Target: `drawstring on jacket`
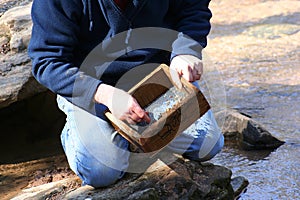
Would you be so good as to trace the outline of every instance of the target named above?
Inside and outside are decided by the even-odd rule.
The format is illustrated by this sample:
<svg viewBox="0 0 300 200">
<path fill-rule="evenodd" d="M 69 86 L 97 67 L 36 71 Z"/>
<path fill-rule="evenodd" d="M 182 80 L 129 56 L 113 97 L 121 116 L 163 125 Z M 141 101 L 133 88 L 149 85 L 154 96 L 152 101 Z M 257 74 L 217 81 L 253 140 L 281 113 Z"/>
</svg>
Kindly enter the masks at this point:
<svg viewBox="0 0 300 200">
<path fill-rule="evenodd" d="M 92 9 L 92 5 L 91 0 L 88 0 L 87 2 L 88 6 L 88 10 L 89 20 L 89 31 L 92 31 L 93 29 L 93 24 Z"/>
<path fill-rule="evenodd" d="M 126 46 L 125 50 L 125 54 L 126 54 L 131 51 L 132 51 L 132 49 L 129 44 L 129 41 L 131 37 L 133 29 L 132 30 L 132 25 L 131 20 L 130 20 L 125 17 L 124 18 L 128 23 L 128 29 L 126 35 L 125 41 L 124 41 Z M 92 0 L 85 0 L 87 5 L 88 10 L 89 24 L 89 31 L 92 31 L 93 29 L 93 19 L 92 4 Z M 100 0 L 99 2 L 100 6 L 103 13 L 104 13 L 105 9 Z M 109 21 L 106 14 L 104 16 L 107 23 L 109 26 Z M 141 7 L 140 5 L 139 12 L 145 4 L 146 0 Z M 108 2 L 104 2 L 102 3 L 106 3 Z M 138 11 L 137 13 L 134 15 L 137 15 Z M 133 16 L 132 18 L 134 18 Z"/>
<path fill-rule="evenodd" d="M 132 29 L 130 24 L 129 30 L 127 30 L 125 42 L 126 46 L 125 51 L 126 56 L 128 53 L 128 52 L 132 51 L 132 49 L 129 44 L 129 41 L 131 37 Z"/>
</svg>

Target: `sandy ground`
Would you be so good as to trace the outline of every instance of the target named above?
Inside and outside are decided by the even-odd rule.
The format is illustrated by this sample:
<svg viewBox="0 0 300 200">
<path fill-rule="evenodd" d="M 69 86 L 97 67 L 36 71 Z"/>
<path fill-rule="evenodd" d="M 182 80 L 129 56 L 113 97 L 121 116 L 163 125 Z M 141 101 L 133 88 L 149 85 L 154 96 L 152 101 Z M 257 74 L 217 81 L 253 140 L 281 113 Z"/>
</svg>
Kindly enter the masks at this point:
<svg viewBox="0 0 300 200">
<path fill-rule="evenodd" d="M 68 178 L 75 177 L 74 173 L 70 170 L 67 163 L 64 155 L 59 156 L 55 156 L 37 160 L 13 164 L 0 165 L 0 199 L 10 199 L 20 193 L 21 189 L 24 189 L 63 179 Z M 68 189 L 76 188 L 81 185 L 73 185 Z"/>
</svg>

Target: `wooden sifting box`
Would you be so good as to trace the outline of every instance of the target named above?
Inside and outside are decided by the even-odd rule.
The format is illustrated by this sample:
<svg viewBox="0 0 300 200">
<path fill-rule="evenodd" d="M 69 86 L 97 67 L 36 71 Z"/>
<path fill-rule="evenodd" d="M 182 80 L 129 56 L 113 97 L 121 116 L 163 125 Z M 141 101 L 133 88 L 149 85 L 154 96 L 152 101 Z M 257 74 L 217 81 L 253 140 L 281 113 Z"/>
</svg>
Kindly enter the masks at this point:
<svg viewBox="0 0 300 200">
<path fill-rule="evenodd" d="M 186 129 L 200 117 L 209 110 L 210 106 L 201 91 L 192 84 L 184 79 L 181 79 L 182 85 L 182 89 L 176 88 L 172 81 L 168 66 L 163 64 L 162 64 L 131 89 L 128 91 L 138 102 L 141 106 L 143 108 L 147 111 L 146 107 L 151 107 L 151 104 L 161 105 L 165 104 L 165 101 L 172 101 L 172 106 L 168 108 L 167 107 L 163 113 L 156 114 L 160 117 L 154 120 L 153 118 L 151 123 L 147 125 L 139 127 L 132 125 L 130 125 L 116 118 L 108 111 L 106 115 L 116 130 L 131 143 L 144 152 L 153 152 L 158 151 L 161 149 L 174 139 L 177 134 L 179 134 Z M 174 92 L 166 95 L 171 90 Z"/>
</svg>

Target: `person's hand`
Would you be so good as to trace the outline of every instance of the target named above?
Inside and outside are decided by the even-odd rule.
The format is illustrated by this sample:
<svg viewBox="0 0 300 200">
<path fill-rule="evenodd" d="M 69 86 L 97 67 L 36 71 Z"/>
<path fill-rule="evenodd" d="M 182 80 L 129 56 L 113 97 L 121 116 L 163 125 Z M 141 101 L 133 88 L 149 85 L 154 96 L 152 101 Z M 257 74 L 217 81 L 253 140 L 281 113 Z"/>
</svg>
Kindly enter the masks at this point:
<svg viewBox="0 0 300 200">
<path fill-rule="evenodd" d="M 180 77 L 184 77 L 187 81 L 192 82 L 199 80 L 200 80 L 201 76 L 203 73 L 203 66 L 202 61 L 198 58 L 192 55 L 178 55 L 173 58 L 170 65 L 171 76 L 173 80 L 177 87 L 181 87 Z M 175 71 L 176 72 L 178 73 L 176 75 Z"/>
<path fill-rule="evenodd" d="M 112 114 L 116 117 L 121 120 L 126 121 L 131 124 L 135 124 L 144 121 L 147 123 L 150 123 L 150 118 L 147 113 L 143 110 L 134 98 L 126 92 L 122 90 L 109 85 L 104 84 L 100 84 L 98 87 L 96 92 L 94 98 L 96 102 L 101 103 L 107 106 Z"/>
</svg>

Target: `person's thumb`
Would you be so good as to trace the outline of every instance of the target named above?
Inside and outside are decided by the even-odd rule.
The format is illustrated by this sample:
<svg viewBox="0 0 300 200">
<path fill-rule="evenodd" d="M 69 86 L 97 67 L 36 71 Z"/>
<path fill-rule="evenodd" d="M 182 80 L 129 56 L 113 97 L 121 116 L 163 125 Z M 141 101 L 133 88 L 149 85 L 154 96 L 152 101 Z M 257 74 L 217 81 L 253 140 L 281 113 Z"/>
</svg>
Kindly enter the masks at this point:
<svg viewBox="0 0 300 200">
<path fill-rule="evenodd" d="M 169 69 L 172 81 L 176 88 L 177 87 L 179 89 L 183 88 L 182 87 L 182 84 L 180 80 L 180 77 L 176 69 L 170 67 Z"/>
</svg>

